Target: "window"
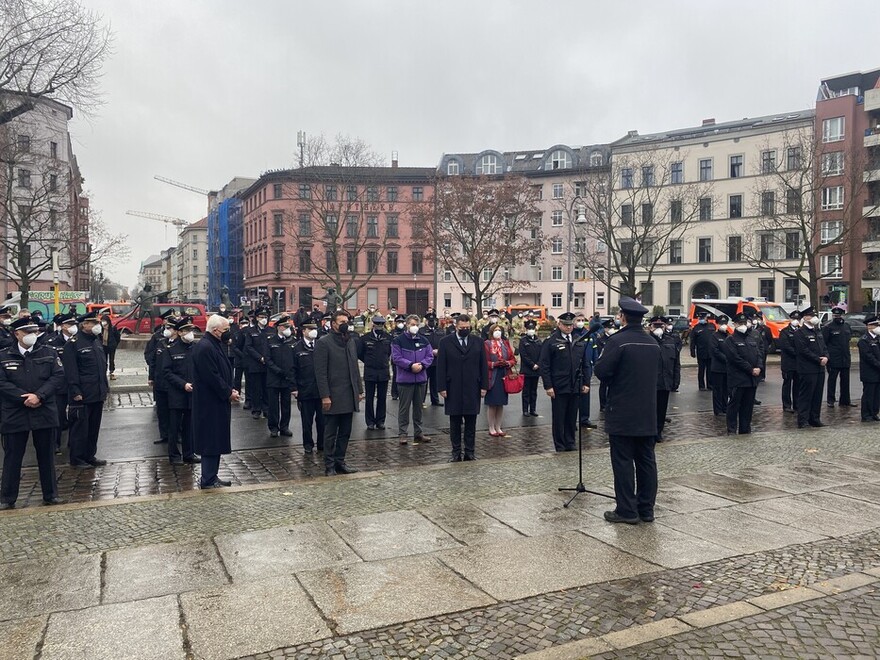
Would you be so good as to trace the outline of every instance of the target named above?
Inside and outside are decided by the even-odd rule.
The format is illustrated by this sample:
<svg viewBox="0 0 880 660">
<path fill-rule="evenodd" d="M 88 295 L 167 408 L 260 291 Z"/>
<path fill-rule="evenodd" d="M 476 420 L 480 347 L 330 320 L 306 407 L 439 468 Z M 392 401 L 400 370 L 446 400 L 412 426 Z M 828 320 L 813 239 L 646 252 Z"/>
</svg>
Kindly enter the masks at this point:
<svg viewBox="0 0 880 660">
<path fill-rule="evenodd" d="M 596 307 L 601 308 L 605 307 L 605 291 L 596 291 Z"/>
<path fill-rule="evenodd" d="M 349 250 L 346 254 L 346 273 L 358 273 L 358 255 L 357 251 Z"/>
<path fill-rule="evenodd" d="M 338 234 L 339 225 L 338 227 L 338 216 L 334 214 L 328 214 L 326 217 L 326 221 L 325 226 L 327 234 L 331 237 L 336 237 Z"/>
<path fill-rule="evenodd" d="M 56 209 L 50 209 L 49 213 L 50 225 L 50 229 L 56 230 L 58 226 L 58 213 Z"/>
<path fill-rule="evenodd" d="M 703 221 L 712 220 L 712 198 L 699 198 L 699 220 Z"/>
<path fill-rule="evenodd" d="M 367 238 L 378 238 L 378 227 L 379 221 L 378 216 L 374 215 L 368 215 L 367 218 Z"/>
<path fill-rule="evenodd" d="M 642 185 L 645 187 L 650 187 L 654 185 L 654 165 L 645 165 L 641 167 L 642 177 Z"/>
<path fill-rule="evenodd" d="M 412 201 L 423 201 L 424 197 L 423 196 L 423 187 L 419 186 L 414 186 L 412 189 Z"/>
<path fill-rule="evenodd" d="M 346 188 L 346 195 L 347 201 L 358 201 L 358 189 L 356 185 L 347 185 Z"/>
<path fill-rule="evenodd" d="M 576 254 L 583 254 L 586 250 L 586 238 L 580 237 L 575 239 L 575 250 L 574 250 Z"/>
<path fill-rule="evenodd" d="M 534 240 L 538 240 L 539 230 L 537 227 L 532 227 L 530 230 L 530 238 Z"/>
<path fill-rule="evenodd" d="M 444 299 L 443 297 L 444 303 L 444 308 L 448 309 L 451 308 L 452 304 L 452 294 L 448 293 L 444 293 Z"/>
<path fill-rule="evenodd" d="M 456 161 L 449 161 L 447 164 L 447 175 L 459 175 L 459 163 Z"/>
<path fill-rule="evenodd" d="M 591 152 L 589 160 L 589 165 L 592 167 L 599 167 L 603 165 L 603 156 L 601 152 Z"/>
<path fill-rule="evenodd" d="M 802 211 L 802 194 L 800 189 L 793 189 L 789 188 L 786 192 L 786 214 L 800 214 Z"/>
<path fill-rule="evenodd" d="M 311 188 L 309 184 L 299 184 L 299 199 L 307 200 L 311 199 Z"/>
<path fill-rule="evenodd" d="M 273 212 L 273 236 L 282 236 L 284 227 L 283 218 L 283 212 Z"/>
<path fill-rule="evenodd" d="M 481 275 L 482 281 L 487 282 L 491 281 L 493 278 L 493 270 L 490 268 L 488 268 L 483 270 Z"/>
<path fill-rule="evenodd" d="M 307 212 L 300 212 L 298 217 L 299 229 L 299 236 L 310 236 L 312 232 L 311 223 L 311 215 Z"/>
<path fill-rule="evenodd" d="M 822 155 L 821 168 L 821 173 L 824 175 L 838 175 L 844 173 L 844 152 L 840 151 L 825 153 Z"/>
<path fill-rule="evenodd" d="M 336 185 L 325 185 L 325 197 L 326 201 L 337 201 L 337 197 L 338 193 Z"/>
<path fill-rule="evenodd" d="M 326 255 L 326 270 L 330 273 L 334 273 L 338 272 L 338 262 L 336 257 L 336 253 L 332 250 L 327 250 Z"/>
<path fill-rule="evenodd" d="M 641 300 L 642 304 L 647 306 L 651 306 L 654 304 L 653 297 L 653 282 L 640 282 Z"/>
<path fill-rule="evenodd" d="M 796 146 L 787 148 L 786 154 L 787 158 L 787 169 L 790 171 L 800 169 L 802 165 L 801 148 Z"/>
<path fill-rule="evenodd" d="M 785 232 L 785 259 L 800 259 L 800 234 L 795 231 Z"/>
<path fill-rule="evenodd" d="M 698 238 L 698 263 L 710 263 L 712 260 L 712 253 L 711 238 Z"/>
<path fill-rule="evenodd" d="M 588 270 L 586 266 L 582 265 L 576 265 L 574 269 L 574 280 L 584 280 L 588 278 Z"/>
<path fill-rule="evenodd" d="M 396 202 L 398 199 L 398 190 L 396 186 L 388 186 L 386 189 L 386 198 L 388 202 Z"/>
<path fill-rule="evenodd" d="M 727 280 L 727 297 L 742 297 L 742 280 L 738 279 Z"/>
<path fill-rule="evenodd" d="M 587 183 L 584 181 L 575 182 L 574 187 L 575 197 L 582 197 L 586 195 L 587 189 Z"/>
<path fill-rule="evenodd" d="M 625 204 L 621 206 L 621 224 L 625 226 L 631 226 L 633 223 L 633 206 L 630 204 Z"/>
<path fill-rule="evenodd" d="M 273 198 L 276 199 L 281 199 L 282 197 L 282 191 L 283 187 L 282 184 L 273 184 Z"/>
<path fill-rule="evenodd" d="M 643 225 L 648 226 L 652 224 L 653 218 L 653 203 L 641 203 L 641 216 Z"/>
<path fill-rule="evenodd" d="M 606 252 L 607 246 L 605 242 L 601 240 L 597 240 L 596 247 L 596 252 L 598 253 L 602 253 L 604 254 Z"/>
<path fill-rule="evenodd" d="M 634 258 L 633 241 L 621 241 L 619 244 L 620 262 L 628 267 L 633 264 Z"/>
<path fill-rule="evenodd" d="M 309 249 L 301 249 L 299 255 L 299 272 L 304 273 L 310 272 L 311 260 L 311 254 Z"/>
<path fill-rule="evenodd" d="M 644 240 L 642 244 L 642 251 L 640 257 L 640 265 L 648 268 L 655 264 L 654 243 L 652 240 Z"/>
<path fill-rule="evenodd" d="M 346 238 L 358 238 L 358 228 L 359 220 L 358 216 L 353 214 L 346 215 Z"/>
<path fill-rule="evenodd" d="M 561 281 L 563 278 L 563 270 L 562 266 L 553 266 L 551 269 L 551 280 L 556 281 Z"/>
<path fill-rule="evenodd" d="M 765 191 L 761 193 L 761 212 L 762 216 L 773 216 L 775 213 L 775 191 Z"/>
<path fill-rule="evenodd" d="M 551 241 L 551 254 L 563 254 L 563 242 L 562 238 L 558 237 L 554 237 Z"/>
<path fill-rule="evenodd" d="M 398 251 L 388 251 L 386 256 L 387 268 L 387 273 L 392 274 L 396 274 L 398 271 Z"/>
<path fill-rule="evenodd" d="M 743 176 L 743 155 L 735 155 L 729 157 L 729 164 L 730 178 L 738 178 Z"/>
<path fill-rule="evenodd" d="M 562 308 L 562 301 L 563 293 L 551 293 L 551 307 L 556 308 Z"/>
<path fill-rule="evenodd" d="M 276 248 L 274 251 L 274 273 L 283 273 L 283 250 L 280 248 Z M 197 267 L 195 264 L 193 267 L 193 273 L 196 273 Z"/>
<path fill-rule="evenodd" d="M 444 270 L 443 275 L 443 281 L 446 282 L 452 282 L 453 280 L 453 274 L 451 270 Z"/>
<path fill-rule="evenodd" d="M 26 169 L 18 169 L 18 183 L 19 187 L 26 188 L 31 188 L 31 171 Z"/>
<path fill-rule="evenodd" d="M 821 222 L 820 227 L 821 242 L 826 244 L 835 240 L 840 236 L 842 229 L 842 221 L 827 221 L 825 222 Z"/>
<path fill-rule="evenodd" d="M 398 238 L 398 221 L 399 217 L 398 214 L 386 214 L 386 236 L 389 238 Z"/>
<path fill-rule="evenodd" d="M 683 163 L 680 161 L 671 163 L 670 172 L 670 183 L 675 184 L 680 184 L 684 182 L 684 178 Z"/>
<path fill-rule="evenodd" d="M 838 210 L 843 208 L 844 202 L 844 191 L 843 186 L 834 186 L 832 187 L 827 187 L 822 189 L 822 210 Z"/>
<path fill-rule="evenodd" d="M 670 281 L 668 284 L 668 305 L 682 305 L 682 281 Z"/>
<path fill-rule="evenodd" d="M 683 259 L 683 241 L 680 239 L 674 239 L 669 241 L 669 264 L 681 264 Z"/>
<path fill-rule="evenodd" d="M 762 260 L 773 260 L 778 258 L 776 239 L 772 234 L 766 233 L 760 235 L 760 241 L 759 258 Z"/>
<path fill-rule="evenodd" d="M 673 225 L 681 223 L 683 218 L 683 209 L 681 200 L 672 200 L 670 204 L 670 220 Z"/>
<path fill-rule="evenodd" d="M 425 234 L 425 221 L 422 215 L 414 215 L 411 220 L 411 235 L 413 239 L 423 239 Z"/>
<path fill-rule="evenodd" d="M 374 250 L 368 250 L 367 253 L 367 272 L 372 274 L 376 273 L 378 269 L 378 265 L 379 257 L 378 252 Z"/>
<path fill-rule="evenodd" d="M 563 198 L 564 194 L 564 188 L 563 184 L 559 183 L 553 183 L 552 186 L 552 195 L 553 199 L 559 199 Z"/>
<path fill-rule="evenodd" d="M 741 194 L 729 196 L 729 218 L 741 218 L 743 209 L 742 207 L 743 203 L 743 198 Z"/>
<path fill-rule="evenodd" d="M 797 278 L 784 278 L 783 281 L 784 297 L 783 302 L 798 303 L 800 302 L 799 298 L 800 282 Z"/>
<path fill-rule="evenodd" d="M 197 249 L 193 249 L 192 252 L 192 257 L 193 259 L 197 259 L 198 257 L 198 251 Z"/>
<path fill-rule="evenodd" d="M 543 200 L 543 187 L 540 185 L 535 185 L 530 187 L 534 194 L 536 200 Z"/>
<path fill-rule="evenodd" d="M 770 174 L 776 171 L 776 150 L 765 150 L 761 152 L 761 174 Z"/>
<path fill-rule="evenodd" d="M 759 279 L 759 295 L 769 300 L 775 300 L 775 279 Z"/>
<path fill-rule="evenodd" d="M 633 168 L 622 168 L 621 173 L 621 188 L 628 189 L 633 187 Z"/>
<path fill-rule="evenodd" d="M 412 272 L 415 274 L 423 274 L 423 253 L 420 251 L 412 251 Z"/>
<path fill-rule="evenodd" d="M 380 197 L 378 187 L 374 186 L 369 186 L 366 190 L 365 197 L 367 202 L 376 202 L 380 201 Z"/>
<path fill-rule="evenodd" d="M 563 217 L 564 219 L 563 211 L 559 210 L 555 210 L 551 212 L 551 226 L 558 227 L 563 225 Z"/>
<path fill-rule="evenodd" d="M 843 275 L 842 266 L 842 261 L 840 255 L 834 254 L 822 255 L 820 261 L 821 277 L 832 279 L 841 279 Z"/>
<path fill-rule="evenodd" d="M 713 177 L 712 174 L 712 159 L 699 159 L 699 181 L 711 181 Z"/>
<path fill-rule="evenodd" d="M 49 182 L 48 184 L 49 192 L 57 192 L 58 186 L 58 176 L 55 174 L 49 174 Z"/>
<path fill-rule="evenodd" d="M 51 140 L 49 144 L 50 148 L 50 156 L 53 160 L 58 158 L 58 143 Z"/>
<path fill-rule="evenodd" d="M 549 161 L 550 169 L 554 170 L 561 169 L 566 169 L 570 168 L 572 163 L 571 158 L 567 151 L 563 150 L 556 150 L 551 155 Z"/>
<path fill-rule="evenodd" d="M 823 142 L 828 143 L 843 140 L 845 136 L 845 117 L 837 117 L 823 120 Z"/>
<path fill-rule="evenodd" d="M 31 140 L 29 135 L 21 134 L 17 136 L 17 148 L 20 153 L 26 153 L 30 151 L 30 146 Z"/>
<path fill-rule="evenodd" d="M 497 156 L 493 154 L 485 154 L 478 162 L 476 168 L 476 175 L 494 175 L 499 173 L 499 164 Z"/>
</svg>

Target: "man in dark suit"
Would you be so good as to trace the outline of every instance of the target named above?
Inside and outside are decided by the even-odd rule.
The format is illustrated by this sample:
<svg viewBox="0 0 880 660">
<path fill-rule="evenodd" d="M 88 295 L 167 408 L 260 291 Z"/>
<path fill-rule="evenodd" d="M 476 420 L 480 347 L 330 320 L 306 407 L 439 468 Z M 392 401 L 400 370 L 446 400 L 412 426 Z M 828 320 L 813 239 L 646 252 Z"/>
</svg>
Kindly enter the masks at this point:
<svg viewBox="0 0 880 660">
<path fill-rule="evenodd" d="M 157 366 L 158 376 L 165 381 L 168 393 L 169 421 L 168 455 L 171 465 L 195 464 L 201 461 L 193 452 L 192 431 L 192 401 L 193 379 L 192 349 L 195 338 L 192 317 L 185 316 L 178 319 L 174 325 L 174 338 L 169 342 L 167 350 L 162 353 Z"/>
<path fill-rule="evenodd" d="M 291 398 L 295 377 L 294 369 L 295 349 L 296 342 L 293 338 L 290 317 L 283 315 L 275 321 L 275 332 L 267 337 L 265 358 L 267 371 L 268 418 L 269 437 L 292 437 L 293 434 L 289 427 L 291 414 Z"/>
<path fill-rule="evenodd" d="M 863 388 L 861 403 L 861 421 L 865 422 L 874 421 L 880 421 L 880 320 L 877 316 L 869 315 L 865 320 L 867 331 L 858 341 L 860 378 Z"/>
<path fill-rule="evenodd" d="M 796 408 L 796 401 L 798 389 L 797 370 L 797 354 L 794 340 L 794 336 L 800 325 L 800 311 L 793 311 L 790 315 L 789 325 L 780 330 L 777 344 L 781 357 L 780 362 L 783 381 L 781 397 L 784 412 L 794 412 Z"/>
<path fill-rule="evenodd" d="M 707 390 L 707 373 L 709 369 L 711 356 L 711 343 L 710 338 L 714 331 L 713 327 L 708 322 L 708 315 L 705 311 L 698 314 L 698 322 L 692 329 L 689 336 L 691 357 L 696 357 L 698 362 L 698 384 L 700 392 Z"/>
<path fill-rule="evenodd" d="M 303 338 L 294 346 L 294 373 L 295 377 L 294 394 L 297 399 L 297 405 L 300 411 L 303 449 L 306 455 L 313 454 L 315 447 L 312 432 L 313 424 L 316 428 L 317 452 L 323 452 L 324 432 L 324 417 L 314 369 L 314 348 L 318 333 L 315 324 L 308 323 L 303 326 Z"/>
<path fill-rule="evenodd" d="M 265 308 L 258 308 L 255 312 L 255 323 L 244 334 L 244 353 L 246 357 L 246 378 L 248 394 L 248 400 L 251 405 L 251 414 L 254 419 L 258 419 L 262 416 L 268 418 L 268 395 L 266 389 L 267 370 L 266 372 L 265 354 L 267 350 L 267 340 L 271 330 L 268 326 L 269 310 Z"/>
<path fill-rule="evenodd" d="M 363 364 L 363 373 L 366 397 L 365 406 L 365 419 L 368 430 L 385 429 L 387 397 L 390 374 L 391 336 L 385 331 L 385 317 L 380 314 L 372 316 L 372 327 L 371 331 L 361 336 L 358 342 L 358 358 Z"/>
<path fill-rule="evenodd" d="M 727 372 L 727 385 L 730 395 L 727 410 L 727 434 L 751 434 L 751 422 L 757 387 L 760 379 L 762 350 L 759 346 L 762 337 L 749 331 L 747 324 L 749 316 L 741 312 L 734 317 L 735 332 L 724 340 L 722 349 L 724 353 Z"/>
<path fill-rule="evenodd" d="M 839 378 L 840 384 L 840 407 L 854 407 L 850 397 L 850 378 L 851 356 L 850 347 L 852 336 L 852 331 L 849 325 L 845 322 L 843 309 L 835 306 L 832 310 L 832 321 L 823 327 L 821 332 L 828 352 L 827 372 L 828 376 L 827 391 L 827 403 L 829 407 L 833 407 L 836 401 L 836 384 Z"/>
<path fill-rule="evenodd" d="M 795 345 L 797 352 L 797 366 L 799 385 L 797 404 L 798 429 L 808 425 L 815 427 L 825 426 L 820 420 L 822 396 L 824 387 L 824 370 L 828 362 L 828 354 L 822 334 L 819 328 L 819 319 L 813 307 L 809 307 L 801 312 L 803 326 L 794 335 Z"/>
<path fill-rule="evenodd" d="M 609 439 L 615 490 L 616 510 L 604 512 L 605 520 L 609 522 L 634 524 L 653 521 L 657 487 L 657 471 L 655 455 L 657 428 L 656 402 L 658 373 L 661 367 L 661 350 L 656 341 L 642 330 L 641 322 L 648 309 L 629 297 L 621 297 L 620 304 L 621 330 L 609 338 L 601 356 L 595 366 L 595 374 L 601 381 L 608 381 L 609 387 L 605 418 L 605 426 Z"/>
<path fill-rule="evenodd" d="M 455 334 L 449 334 L 440 341 L 437 356 L 437 384 L 440 396 L 444 399 L 445 414 L 450 417 L 450 437 L 452 448 L 450 462 L 475 460 L 475 444 L 476 420 L 480 410 L 482 400 L 488 388 L 488 365 L 484 352 L 482 339 L 472 334 L 472 321 L 468 315 L 461 314 L 456 317 Z"/>
</svg>

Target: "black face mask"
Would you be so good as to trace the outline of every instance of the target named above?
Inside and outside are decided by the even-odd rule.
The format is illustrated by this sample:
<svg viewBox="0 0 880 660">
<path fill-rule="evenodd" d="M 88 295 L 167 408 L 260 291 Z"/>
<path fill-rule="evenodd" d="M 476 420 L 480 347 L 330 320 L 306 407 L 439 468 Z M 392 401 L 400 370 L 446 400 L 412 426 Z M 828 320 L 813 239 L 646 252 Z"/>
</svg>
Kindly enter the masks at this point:
<svg viewBox="0 0 880 660">
<path fill-rule="evenodd" d="M 225 343 L 229 341 L 231 337 L 231 331 L 228 329 L 221 334 L 220 339 L 221 342 Z"/>
<path fill-rule="evenodd" d="M 348 335 L 349 331 L 349 327 L 347 323 L 338 326 L 337 330 L 341 335 L 346 336 Z"/>
<path fill-rule="evenodd" d="M 841 317 L 835 317 L 834 320 L 837 323 L 843 323 L 844 319 Z"/>
<path fill-rule="evenodd" d="M 471 331 L 470 328 L 462 328 L 457 330 L 457 334 L 460 338 L 464 338 L 468 337 Z"/>
</svg>

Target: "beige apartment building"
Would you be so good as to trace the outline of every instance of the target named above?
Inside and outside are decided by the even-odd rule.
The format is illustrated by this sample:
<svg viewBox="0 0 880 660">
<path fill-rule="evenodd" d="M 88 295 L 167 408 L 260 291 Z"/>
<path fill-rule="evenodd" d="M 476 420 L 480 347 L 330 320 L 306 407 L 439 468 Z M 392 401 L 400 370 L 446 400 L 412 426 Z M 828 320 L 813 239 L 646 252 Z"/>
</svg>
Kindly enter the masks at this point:
<svg viewBox="0 0 880 660">
<path fill-rule="evenodd" d="M 796 279 L 783 276 L 773 266 L 791 269 L 801 256 L 800 236 L 794 231 L 769 231 L 768 215 L 784 214 L 800 201 L 786 198 L 784 187 L 779 185 L 779 177 L 804 166 L 801 145 L 813 139 L 815 113 L 812 109 L 722 123 L 709 118 L 699 126 L 646 135 L 633 131 L 612 145 L 613 203 L 621 224 L 615 236 L 627 235 L 631 223 L 655 223 L 661 236 L 670 223 L 680 222 L 683 229 L 678 234 L 669 234 L 656 253 L 648 246 L 640 263 L 656 263 L 649 278 L 647 268 L 637 268 L 637 287 L 644 305 L 661 305 L 669 315 L 688 314 L 690 299 L 741 296 L 763 297 L 779 302 L 796 302 L 796 297 L 806 293 Z M 648 203 L 639 203 L 639 195 L 649 188 Z M 619 295 L 614 293 L 612 304 L 616 306 Z"/>
<path fill-rule="evenodd" d="M 197 303 L 205 303 L 207 299 L 208 283 L 208 233 L 207 218 L 204 218 L 183 228 L 178 237 L 177 256 L 177 275 L 175 285 L 177 289 L 173 294 L 174 298 L 181 301 Z"/>
</svg>

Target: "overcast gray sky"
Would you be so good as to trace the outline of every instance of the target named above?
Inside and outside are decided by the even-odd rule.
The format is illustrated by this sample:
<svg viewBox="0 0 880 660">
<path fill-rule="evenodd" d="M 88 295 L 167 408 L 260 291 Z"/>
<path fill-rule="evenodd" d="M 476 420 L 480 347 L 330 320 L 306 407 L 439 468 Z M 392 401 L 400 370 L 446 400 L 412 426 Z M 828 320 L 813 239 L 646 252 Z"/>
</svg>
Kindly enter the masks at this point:
<svg viewBox="0 0 880 660">
<path fill-rule="evenodd" d="M 876 49 L 876 3 L 868 0 L 828 4 L 801 0 L 717 2 L 675 0 L 614 2 L 509 0 L 362 0 L 297 2 L 281 0 L 83 0 L 113 25 L 116 50 L 106 64 L 103 86 L 107 103 L 95 115 L 72 122 L 74 145 L 93 201 L 112 230 L 130 235 L 132 262 L 109 273 L 125 285 L 134 285 L 141 260 L 176 242 L 173 227 L 124 215 L 128 208 L 197 220 L 205 215 L 205 198 L 152 180 L 156 173 L 203 188 L 218 189 L 235 175 L 256 176 L 266 170 L 293 166 L 296 156 L 296 132 L 358 135 L 383 154 L 399 151 L 401 166 L 435 166 L 443 152 L 542 148 L 557 143 L 576 145 L 612 141 L 632 128 L 644 133 L 699 124 L 707 116 L 722 121 L 813 107 L 820 77 L 880 66 L 880 49 Z"/>
</svg>

